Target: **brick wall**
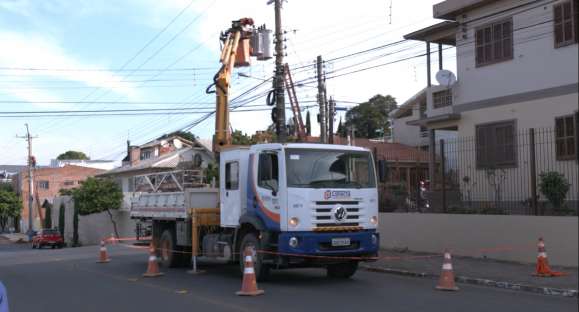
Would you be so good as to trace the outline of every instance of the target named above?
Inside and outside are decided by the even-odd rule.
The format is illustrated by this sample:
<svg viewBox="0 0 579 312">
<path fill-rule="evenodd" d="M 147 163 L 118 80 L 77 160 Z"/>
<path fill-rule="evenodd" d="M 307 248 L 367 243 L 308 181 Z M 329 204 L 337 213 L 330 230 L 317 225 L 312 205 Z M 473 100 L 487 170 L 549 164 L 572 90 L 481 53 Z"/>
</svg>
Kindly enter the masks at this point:
<svg viewBox="0 0 579 312">
<path fill-rule="evenodd" d="M 105 170 L 75 166 L 68 165 L 60 168 L 43 168 L 37 169 L 33 172 L 34 182 L 34 192 L 33 217 L 35 230 L 41 226 L 40 220 L 44 218 L 44 209 L 40 207 L 47 198 L 50 202 L 56 196 L 58 196 L 61 189 L 69 189 L 78 187 L 82 181 L 86 180 L 86 178 L 104 172 Z M 20 194 L 23 204 L 23 210 L 21 214 L 22 226 L 21 231 L 24 232 L 28 230 L 28 205 L 29 191 L 28 172 L 23 170 L 20 174 L 22 178 L 20 180 L 18 192 Z"/>
</svg>

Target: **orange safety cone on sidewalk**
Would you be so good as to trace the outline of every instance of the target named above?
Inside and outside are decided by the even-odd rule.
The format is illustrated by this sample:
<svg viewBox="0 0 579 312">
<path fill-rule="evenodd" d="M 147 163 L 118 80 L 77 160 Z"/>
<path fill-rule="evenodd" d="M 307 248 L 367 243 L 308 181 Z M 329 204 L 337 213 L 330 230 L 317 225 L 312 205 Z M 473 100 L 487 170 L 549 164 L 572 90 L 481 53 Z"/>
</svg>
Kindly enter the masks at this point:
<svg viewBox="0 0 579 312">
<path fill-rule="evenodd" d="M 106 242 L 102 241 L 100 243 L 99 260 L 98 259 L 97 263 L 106 263 L 110 262 L 110 257 L 109 259 L 108 255 L 105 243 Z"/>
<path fill-rule="evenodd" d="M 442 272 L 440 276 L 438 284 L 435 288 L 438 290 L 456 291 L 460 289 L 455 285 L 451 256 L 450 252 L 446 249 L 444 253 L 444 258 L 442 268 Z"/>
<path fill-rule="evenodd" d="M 242 289 L 235 294 L 242 296 L 255 296 L 264 294 L 264 291 L 257 288 L 256 278 L 253 263 L 253 259 L 252 255 L 254 251 L 251 247 L 247 247 L 244 251 L 244 259 L 245 257 L 244 265 L 244 269 L 242 285 Z"/>
<path fill-rule="evenodd" d="M 537 260 L 536 271 L 534 275 L 540 277 L 552 277 L 563 276 L 567 273 L 552 271 L 550 268 L 548 262 L 546 250 L 543 238 L 539 238 L 538 245 L 538 255 Z"/>
<path fill-rule="evenodd" d="M 158 266 L 155 248 L 153 243 L 151 242 L 149 250 L 149 256 L 148 265 L 146 273 L 143 274 L 144 277 L 157 277 L 162 275 L 164 274 L 159 271 L 159 266 Z"/>
</svg>

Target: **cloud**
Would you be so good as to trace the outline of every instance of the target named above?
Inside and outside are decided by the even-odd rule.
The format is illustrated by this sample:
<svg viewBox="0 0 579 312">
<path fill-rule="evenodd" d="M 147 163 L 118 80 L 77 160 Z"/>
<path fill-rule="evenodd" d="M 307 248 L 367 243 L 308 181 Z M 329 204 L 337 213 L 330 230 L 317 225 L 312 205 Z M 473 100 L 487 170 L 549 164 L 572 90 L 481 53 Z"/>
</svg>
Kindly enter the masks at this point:
<svg viewBox="0 0 579 312">
<path fill-rule="evenodd" d="M 77 69 L 98 69 L 103 67 L 95 64 L 84 62 L 69 54 L 57 44 L 54 38 L 49 39 L 34 35 L 12 32 L 0 31 L 0 40 L 6 48 L 0 49 L 0 67 L 17 68 L 38 68 L 73 69 L 70 71 L 66 70 L 60 71 L 32 71 L 26 70 L 4 71 L 11 74 L 18 75 L 20 79 L 29 79 L 32 83 L 34 78 L 39 76 L 77 82 L 92 87 L 107 89 L 119 95 L 134 99 L 138 94 L 133 83 L 124 82 L 122 77 L 106 70 L 86 71 Z M 27 96 L 26 92 L 39 95 L 43 92 L 34 92 L 27 89 L 24 93 L 15 89 L 7 91 L 19 98 L 26 100 L 33 98 L 37 100 L 50 100 L 45 98 L 41 99 L 34 95 Z"/>
</svg>

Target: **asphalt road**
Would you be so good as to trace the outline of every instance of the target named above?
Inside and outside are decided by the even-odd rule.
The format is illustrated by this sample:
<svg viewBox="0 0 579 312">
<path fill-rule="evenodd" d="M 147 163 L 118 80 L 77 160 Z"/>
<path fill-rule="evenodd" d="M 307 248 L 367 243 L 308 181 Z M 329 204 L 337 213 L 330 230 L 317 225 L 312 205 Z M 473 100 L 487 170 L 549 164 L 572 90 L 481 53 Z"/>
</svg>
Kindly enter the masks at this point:
<svg viewBox="0 0 579 312">
<path fill-rule="evenodd" d="M 577 311 L 577 299 L 556 297 L 460 284 L 460 292 L 442 292 L 433 290 L 434 280 L 397 276 L 361 271 L 351 280 L 334 280 L 326 278 L 323 270 L 313 269 L 274 271 L 269 282 L 259 284 L 260 288 L 265 290 L 265 295 L 258 297 L 239 297 L 234 294 L 240 288 L 241 280 L 235 266 L 211 265 L 201 265 L 206 272 L 200 275 L 188 275 L 185 269 L 162 269 L 166 274 L 160 278 L 146 279 L 141 277 L 146 268 L 147 256 L 144 251 L 115 246 L 108 248 L 112 261 L 106 264 L 96 264 L 98 247 L 90 247 L 56 250 L 5 249 L 0 245 L 0 279 L 7 288 L 11 312 L 74 311 L 91 312 L 130 311 L 355 311 L 362 308 L 380 311 L 558 311 Z"/>
</svg>

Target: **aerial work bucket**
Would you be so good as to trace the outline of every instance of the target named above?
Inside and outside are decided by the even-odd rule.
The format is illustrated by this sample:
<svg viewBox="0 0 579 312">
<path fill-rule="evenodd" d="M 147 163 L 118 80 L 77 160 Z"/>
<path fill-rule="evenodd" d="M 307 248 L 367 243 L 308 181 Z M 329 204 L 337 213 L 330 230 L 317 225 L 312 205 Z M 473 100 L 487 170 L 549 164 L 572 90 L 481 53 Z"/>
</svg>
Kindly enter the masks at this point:
<svg viewBox="0 0 579 312">
<path fill-rule="evenodd" d="M 249 66 L 250 64 L 250 39 L 248 38 L 242 38 L 239 42 L 237 49 L 235 64 L 235 67 L 242 67 Z"/>
</svg>

